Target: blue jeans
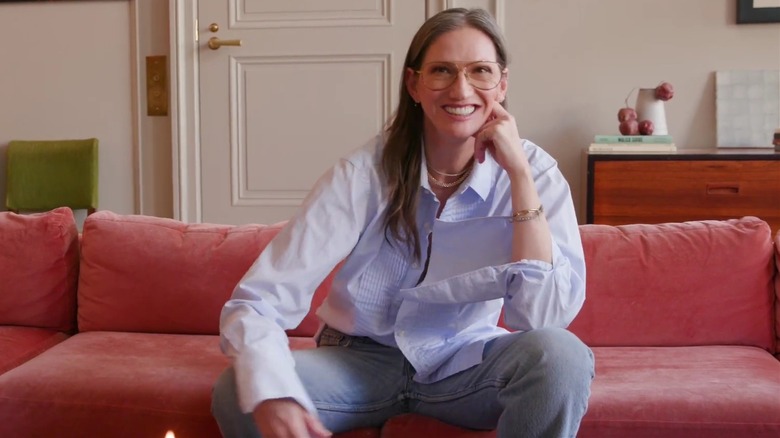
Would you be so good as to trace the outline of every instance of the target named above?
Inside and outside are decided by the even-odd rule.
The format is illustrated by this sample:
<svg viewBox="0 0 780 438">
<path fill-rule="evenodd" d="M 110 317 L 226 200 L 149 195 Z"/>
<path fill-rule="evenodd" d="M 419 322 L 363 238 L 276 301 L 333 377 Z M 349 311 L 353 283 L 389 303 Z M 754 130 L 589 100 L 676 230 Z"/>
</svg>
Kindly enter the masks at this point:
<svg viewBox="0 0 780 438">
<path fill-rule="evenodd" d="M 500 336 L 486 346 L 481 364 L 435 383 L 423 384 L 413 381 L 414 370 L 398 349 L 380 345 L 366 338 L 345 337 L 335 346 L 324 346 L 314 349 L 294 351 L 296 370 L 315 405 L 323 425 L 335 433 L 362 427 L 378 427 L 395 415 L 412 412 L 436 418 L 447 423 L 467 428 L 487 430 L 497 428 L 499 437 L 574 437 L 587 407 L 591 382 L 594 375 L 593 353 L 574 335 L 563 329 L 548 328 Z M 241 412 L 237 401 L 234 369 L 228 368 L 219 378 L 213 391 L 212 410 L 224 437 L 260 437 L 252 417 Z"/>
</svg>

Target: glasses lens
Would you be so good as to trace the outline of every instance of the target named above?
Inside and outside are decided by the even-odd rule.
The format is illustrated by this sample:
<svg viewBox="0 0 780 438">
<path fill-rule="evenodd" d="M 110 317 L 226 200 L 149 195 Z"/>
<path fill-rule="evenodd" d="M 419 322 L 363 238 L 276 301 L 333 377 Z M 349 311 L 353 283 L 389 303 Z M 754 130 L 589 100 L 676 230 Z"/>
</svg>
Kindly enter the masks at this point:
<svg viewBox="0 0 780 438">
<path fill-rule="evenodd" d="M 502 73 L 499 64 L 494 62 L 485 62 L 481 61 L 468 64 L 466 67 L 467 76 L 471 85 L 477 88 L 485 90 L 495 88 L 500 81 Z"/>
<path fill-rule="evenodd" d="M 461 69 L 456 64 L 447 62 L 432 62 L 424 64 L 420 72 L 424 85 L 430 89 L 436 91 L 447 88 L 454 83 Z M 500 81 L 502 74 L 501 66 L 497 62 L 477 61 L 465 65 L 463 70 L 469 83 L 476 88 L 484 90 L 488 90 L 496 87 Z"/>
<path fill-rule="evenodd" d="M 454 64 L 442 62 L 432 62 L 424 65 L 421 73 L 424 85 L 425 85 L 432 90 L 440 90 L 449 87 L 455 80 L 458 74 L 458 69 Z"/>
</svg>

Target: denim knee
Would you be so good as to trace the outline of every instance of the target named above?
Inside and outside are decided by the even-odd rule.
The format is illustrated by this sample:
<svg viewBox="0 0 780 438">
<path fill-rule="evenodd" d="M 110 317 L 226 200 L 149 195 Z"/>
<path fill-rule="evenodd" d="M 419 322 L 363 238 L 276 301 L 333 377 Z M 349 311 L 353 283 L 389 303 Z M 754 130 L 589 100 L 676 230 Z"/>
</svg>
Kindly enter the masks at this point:
<svg viewBox="0 0 780 438">
<path fill-rule="evenodd" d="M 506 371 L 507 385 L 499 392 L 499 401 L 505 407 L 499 422 L 499 437 L 534 436 L 574 436 L 587 409 L 591 383 L 594 375 L 594 362 L 591 350 L 573 334 L 565 329 L 555 328 L 546 328 L 508 335 L 510 345 L 500 353 L 512 368 Z"/>
<path fill-rule="evenodd" d="M 544 328 L 526 332 L 519 336 L 511 348 L 519 348 L 532 360 L 536 362 L 535 367 L 545 370 L 540 374 L 547 381 L 555 385 L 563 384 L 571 390 L 575 391 L 579 383 L 589 390 L 590 383 L 594 376 L 594 360 L 592 352 L 583 342 L 572 333 L 567 330 L 559 328 Z"/>
<path fill-rule="evenodd" d="M 221 417 L 233 407 L 237 407 L 237 399 L 235 378 L 235 374 L 233 368 L 229 367 L 222 372 L 218 378 L 212 390 L 211 409 L 212 414 L 217 418 Z"/>
<path fill-rule="evenodd" d="M 243 413 L 240 408 L 237 395 L 235 373 L 233 368 L 229 367 L 223 371 L 216 381 L 212 391 L 211 413 L 217 422 L 223 437 L 227 438 L 238 437 L 260 437 L 260 436 L 251 414 Z"/>
</svg>

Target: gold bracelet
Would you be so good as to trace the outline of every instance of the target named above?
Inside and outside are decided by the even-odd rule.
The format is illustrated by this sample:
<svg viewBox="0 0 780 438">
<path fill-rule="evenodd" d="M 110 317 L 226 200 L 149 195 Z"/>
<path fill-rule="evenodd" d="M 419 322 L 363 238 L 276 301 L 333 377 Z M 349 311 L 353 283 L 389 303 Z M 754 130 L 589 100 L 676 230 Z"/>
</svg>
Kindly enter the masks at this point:
<svg viewBox="0 0 780 438">
<path fill-rule="evenodd" d="M 535 219 L 544 212 L 543 205 L 541 205 L 537 208 L 533 209 L 520 210 L 513 213 L 510 219 L 510 222 L 520 222 L 527 221 Z"/>
</svg>

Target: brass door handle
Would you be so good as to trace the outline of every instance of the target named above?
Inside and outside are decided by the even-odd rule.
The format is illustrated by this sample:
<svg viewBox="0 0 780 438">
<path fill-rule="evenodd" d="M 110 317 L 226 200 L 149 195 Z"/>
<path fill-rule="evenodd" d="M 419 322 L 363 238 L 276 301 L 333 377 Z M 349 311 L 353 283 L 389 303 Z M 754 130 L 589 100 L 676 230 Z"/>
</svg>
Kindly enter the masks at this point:
<svg viewBox="0 0 780 438">
<path fill-rule="evenodd" d="M 227 40 L 222 40 L 216 37 L 213 37 L 208 40 L 208 47 L 213 50 L 216 50 L 223 46 L 241 46 L 243 42 L 239 39 Z"/>
</svg>

